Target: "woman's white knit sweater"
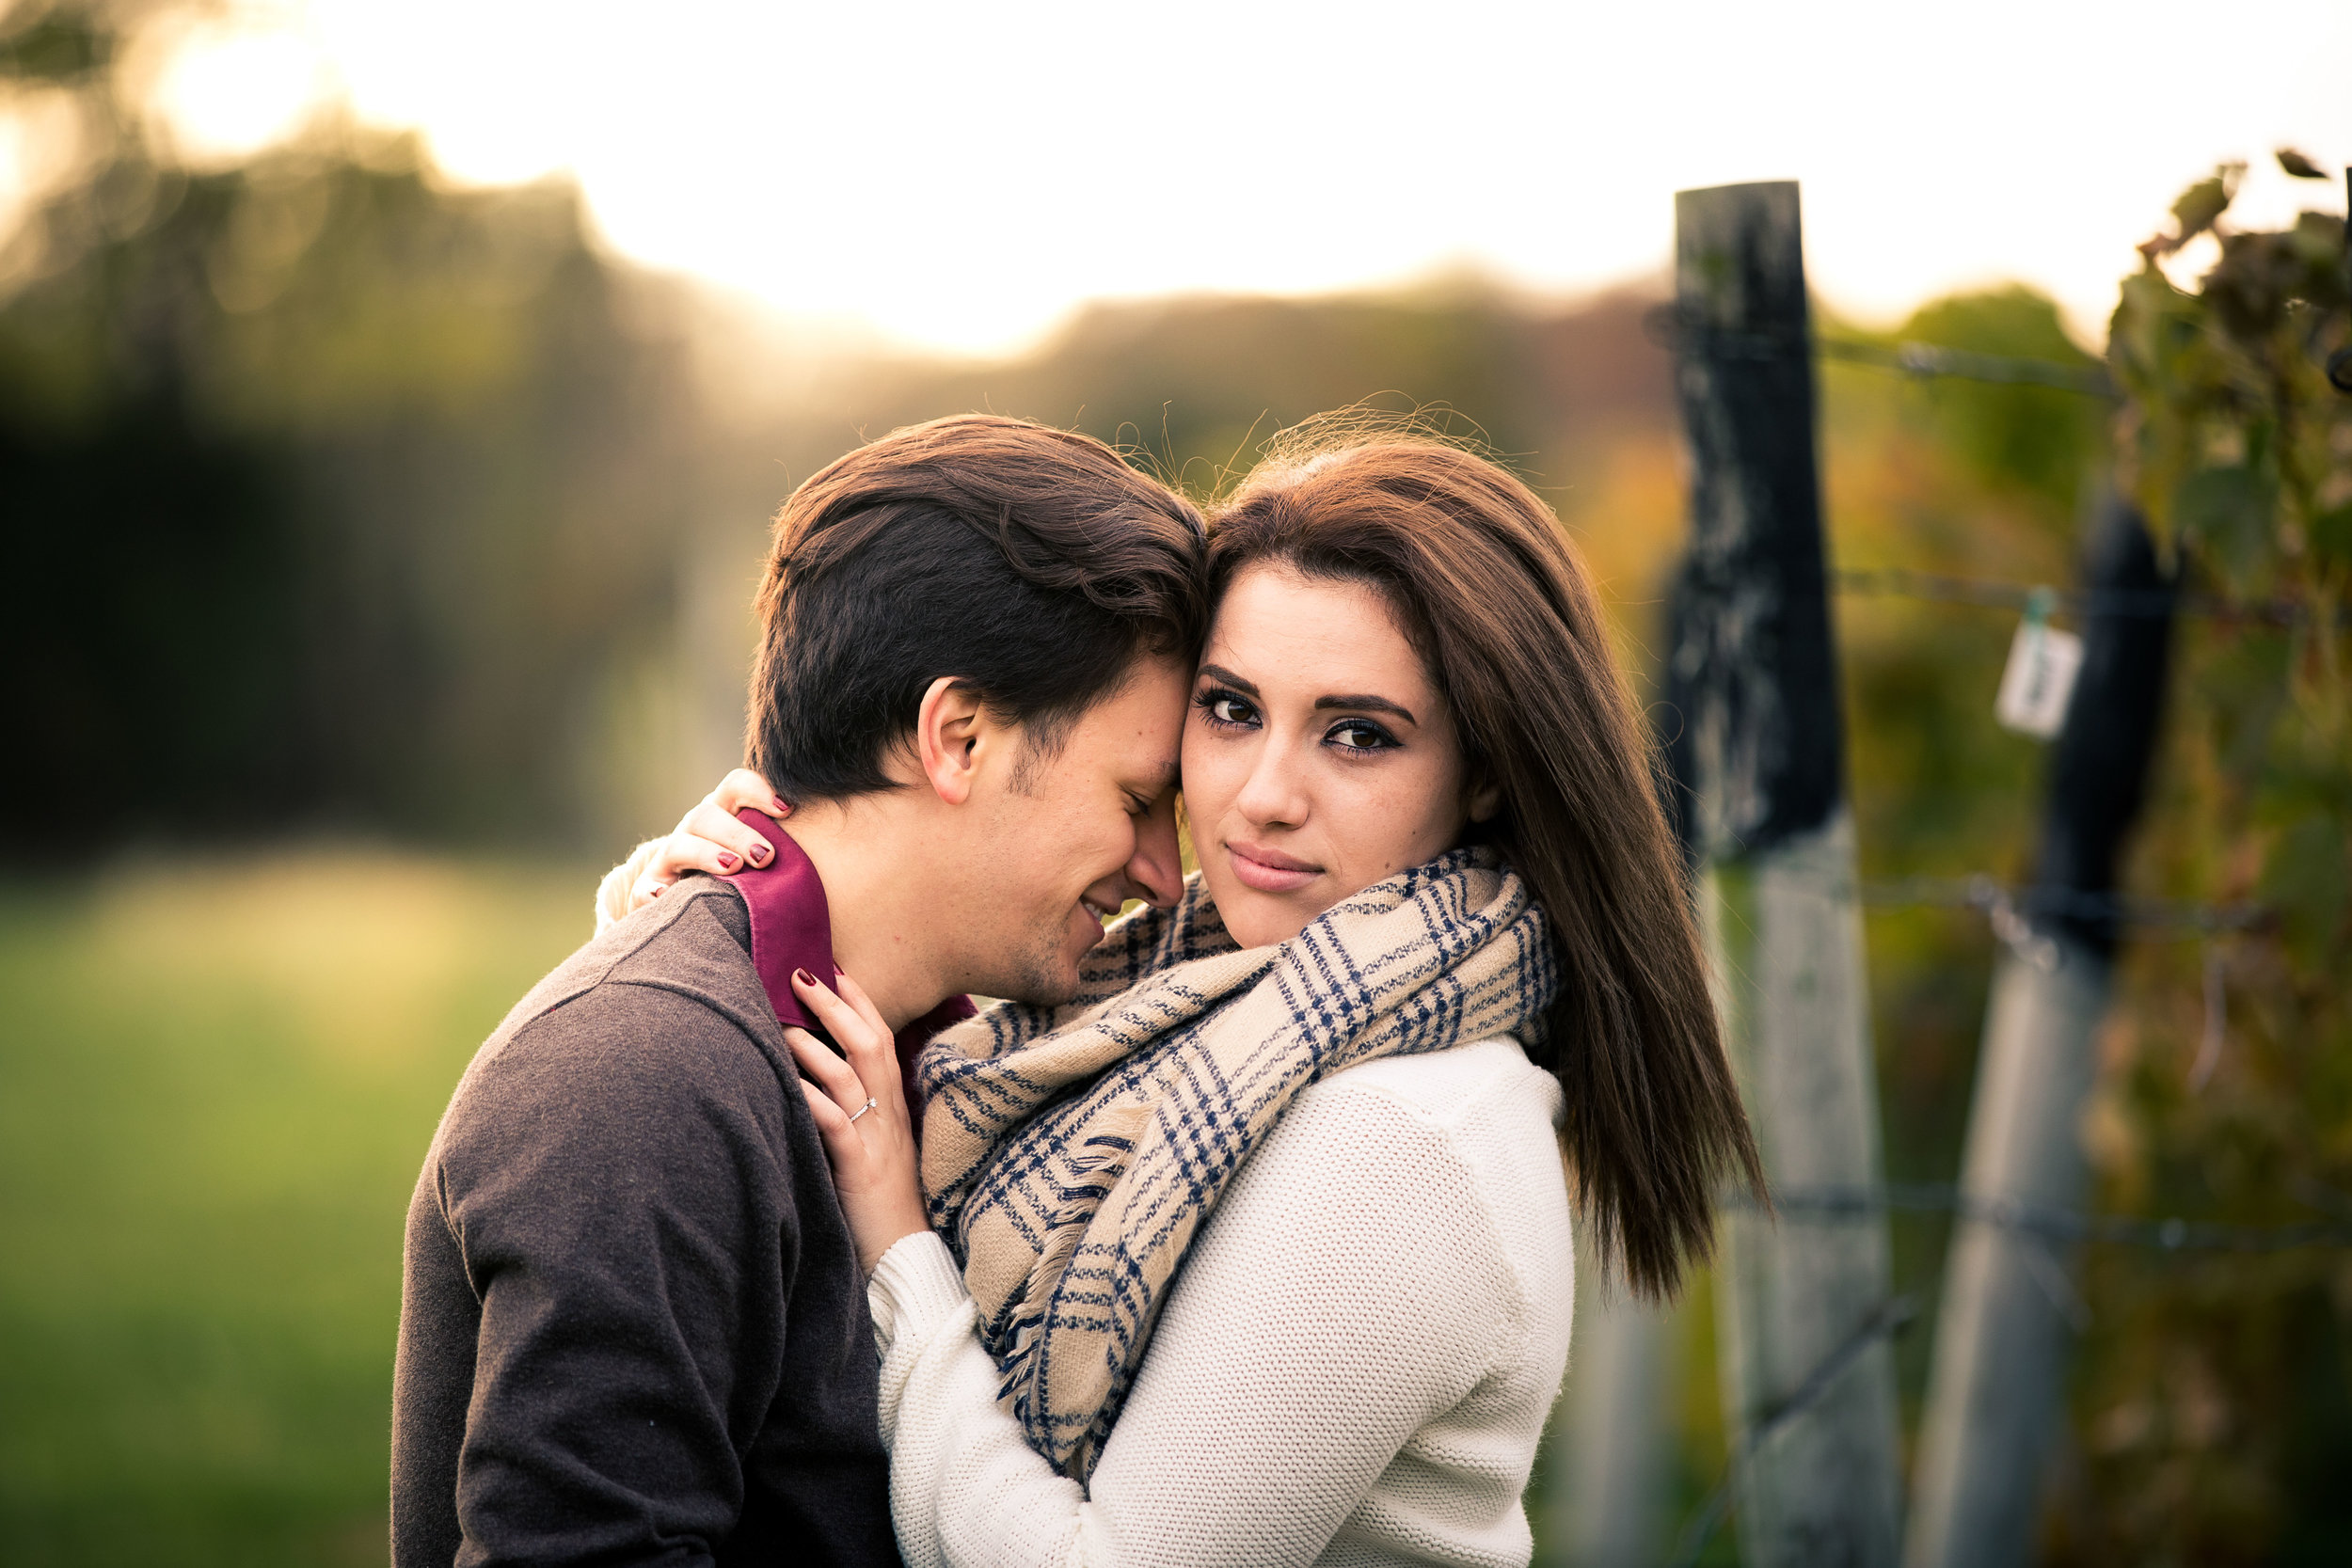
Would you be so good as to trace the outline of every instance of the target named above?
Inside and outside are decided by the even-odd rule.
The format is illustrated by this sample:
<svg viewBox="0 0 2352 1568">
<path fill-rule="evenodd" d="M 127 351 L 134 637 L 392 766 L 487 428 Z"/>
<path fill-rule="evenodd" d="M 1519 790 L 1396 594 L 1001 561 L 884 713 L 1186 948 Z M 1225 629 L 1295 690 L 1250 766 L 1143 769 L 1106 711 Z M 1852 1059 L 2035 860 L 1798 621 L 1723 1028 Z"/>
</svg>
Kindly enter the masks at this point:
<svg viewBox="0 0 2352 1568">
<path fill-rule="evenodd" d="M 930 1233 L 904 1238 L 882 1258 L 868 1288 L 882 1356 L 881 1412 L 899 1545 L 911 1568 L 1138 1568 L 1147 1564 L 1527 1564 L 1533 1545 L 1520 1498 L 1567 1360 L 1573 1292 L 1569 1213 L 1555 1130 L 1563 1104 L 1556 1083 L 1505 1038 L 1434 1054 L 1375 1059 L 1306 1088 L 1229 1186 L 1186 1259 L 1088 1492 L 1052 1471 L 997 1401 L 998 1372 L 974 1333 L 975 1308 L 945 1243 Z"/>
</svg>

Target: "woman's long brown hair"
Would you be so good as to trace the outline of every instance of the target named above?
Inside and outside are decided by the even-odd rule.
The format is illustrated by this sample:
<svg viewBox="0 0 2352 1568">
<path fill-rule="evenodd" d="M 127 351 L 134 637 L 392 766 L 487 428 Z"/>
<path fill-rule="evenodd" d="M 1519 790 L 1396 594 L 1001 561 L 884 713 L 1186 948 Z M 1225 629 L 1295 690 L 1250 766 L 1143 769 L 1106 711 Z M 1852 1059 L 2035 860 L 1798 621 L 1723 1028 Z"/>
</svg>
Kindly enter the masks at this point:
<svg viewBox="0 0 2352 1568">
<path fill-rule="evenodd" d="M 1530 1053 L 1560 1080 L 1566 1101 L 1564 1140 L 1580 1201 L 1602 1260 L 1618 1259 L 1636 1291 L 1660 1298 L 1677 1290 L 1683 1265 L 1710 1254 L 1717 1182 L 1736 1170 L 1761 1197 L 1765 1180 L 1724 1053 L 1682 867 L 1656 793 L 1657 757 L 1612 650 L 1589 576 L 1549 509 L 1518 478 L 1478 455 L 1420 436 L 1351 438 L 1343 420 L 1338 436 L 1280 444 L 1216 512 L 1210 537 L 1210 589 L 1218 597 L 1247 565 L 1276 561 L 1308 575 L 1370 582 L 1389 597 L 1450 706 L 1473 778 L 1500 786 L 1501 813 L 1472 832 L 1496 845 L 1546 909 L 1563 967 L 1563 989 Z"/>
</svg>

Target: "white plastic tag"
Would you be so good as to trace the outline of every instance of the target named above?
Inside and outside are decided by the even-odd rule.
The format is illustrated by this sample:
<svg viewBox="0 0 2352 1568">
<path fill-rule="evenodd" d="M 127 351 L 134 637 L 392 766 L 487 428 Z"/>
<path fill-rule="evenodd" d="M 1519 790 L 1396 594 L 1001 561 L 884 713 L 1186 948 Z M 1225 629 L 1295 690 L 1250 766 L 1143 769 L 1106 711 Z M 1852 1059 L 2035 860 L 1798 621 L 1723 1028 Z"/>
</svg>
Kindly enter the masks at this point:
<svg viewBox="0 0 2352 1568">
<path fill-rule="evenodd" d="M 2083 642 L 2077 635 L 2048 626 L 2040 605 L 2030 607 L 2015 636 L 1996 698 L 1995 720 L 2009 729 L 2045 739 L 2055 736 L 2062 726 L 2083 657 Z"/>
</svg>

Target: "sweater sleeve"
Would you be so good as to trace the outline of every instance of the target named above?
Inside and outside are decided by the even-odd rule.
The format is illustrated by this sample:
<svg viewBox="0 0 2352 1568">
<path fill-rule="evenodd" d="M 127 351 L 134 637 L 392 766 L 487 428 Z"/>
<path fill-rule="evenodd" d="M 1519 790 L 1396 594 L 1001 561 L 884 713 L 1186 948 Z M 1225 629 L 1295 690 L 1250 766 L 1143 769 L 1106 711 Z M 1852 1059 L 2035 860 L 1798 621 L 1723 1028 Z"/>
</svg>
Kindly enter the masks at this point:
<svg viewBox="0 0 2352 1568">
<path fill-rule="evenodd" d="M 612 867 L 600 880 L 595 899 L 596 931 L 599 934 L 630 912 L 629 898 L 635 884 L 654 857 L 667 842 L 666 835 L 643 842 L 621 863 Z"/>
<path fill-rule="evenodd" d="M 1333 1083 L 1308 1115 L 1303 1101 L 1236 1178 L 1187 1259 L 1088 1492 L 1053 1471 L 997 1402 L 997 1369 L 973 1333 L 976 1312 L 944 1243 L 928 1234 L 902 1240 L 882 1262 L 868 1290 L 883 1354 L 881 1413 L 892 1461 L 893 1513 L 909 1568 L 1136 1568 L 1152 1564 L 1303 1564 L 1316 1560 L 1420 1430 L 1472 1395 L 1493 1365 L 1517 1354 L 1523 1324 L 1509 1264 L 1474 1178 L 1441 1126 L 1379 1093 Z"/>
</svg>

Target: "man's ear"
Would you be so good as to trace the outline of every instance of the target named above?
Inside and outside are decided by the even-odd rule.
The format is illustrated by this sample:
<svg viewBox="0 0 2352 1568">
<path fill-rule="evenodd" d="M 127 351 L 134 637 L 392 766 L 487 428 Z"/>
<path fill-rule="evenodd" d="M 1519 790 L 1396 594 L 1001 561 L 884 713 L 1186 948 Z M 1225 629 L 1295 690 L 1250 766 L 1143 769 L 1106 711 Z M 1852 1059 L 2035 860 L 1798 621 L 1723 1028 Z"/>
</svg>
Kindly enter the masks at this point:
<svg viewBox="0 0 2352 1568">
<path fill-rule="evenodd" d="M 914 737 L 917 759 L 926 782 L 944 802 L 958 806 L 970 800 L 985 743 L 993 739 L 996 727 L 989 721 L 978 693 L 959 677 L 942 676 L 930 683 L 919 704 Z"/>
</svg>

